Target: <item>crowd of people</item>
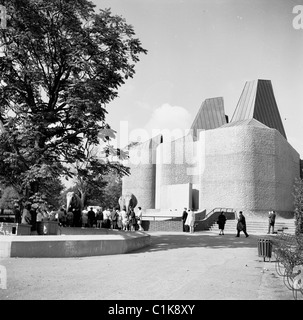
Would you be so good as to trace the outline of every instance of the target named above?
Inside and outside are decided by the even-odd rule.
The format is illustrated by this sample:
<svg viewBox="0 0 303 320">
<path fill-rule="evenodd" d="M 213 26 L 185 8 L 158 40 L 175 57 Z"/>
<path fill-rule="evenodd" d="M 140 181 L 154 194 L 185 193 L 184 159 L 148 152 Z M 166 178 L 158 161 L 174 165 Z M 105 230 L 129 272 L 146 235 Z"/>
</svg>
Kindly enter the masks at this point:
<svg viewBox="0 0 303 320">
<path fill-rule="evenodd" d="M 95 227 L 113 229 L 118 229 L 126 231 L 134 231 L 136 230 L 143 231 L 142 224 L 142 208 L 138 206 L 137 212 L 130 206 L 127 211 L 125 206 L 120 210 L 117 208 L 111 208 L 107 207 L 103 210 L 102 206 L 95 210 L 91 207 L 87 208 L 87 210 L 80 211 L 79 209 L 69 209 L 67 212 L 63 205 L 59 210 L 52 210 L 52 208 L 45 203 L 34 204 L 26 203 L 23 208 L 22 213 L 19 205 L 15 204 L 14 208 L 15 222 L 19 223 L 32 225 L 32 231 L 37 230 L 37 225 L 43 221 L 58 221 L 59 225 L 63 227 L 85 227 L 90 228 Z"/>
<path fill-rule="evenodd" d="M 143 230 L 141 225 L 142 221 L 142 210 L 139 206 L 136 214 L 134 210 L 130 206 L 127 213 L 125 206 L 121 211 L 116 207 L 111 208 L 107 207 L 103 210 L 102 206 L 94 210 L 94 207 L 89 207 L 81 212 L 76 209 L 69 210 L 67 213 L 63 206 L 59 211 L 58 218 L 59 224 L 64 227 L 84 227 L 91 228 L 95 227 L 100 228 L 127 230 L 135 231 L 136 230 Z"/>
<path fill-rule="evenodd" d="M 130 206 L 127 210 L 124 206 L 121 211 L 117 208 L 111 208 L 107 207 L 103 210 L 102 206 L 94 210 L 92 206 L 81 212 L 79 209 L 71 209 L 67 211 L 63 206 L 57 211 L 53 209 L 45 203 L 34 204 L 28 203 L 25 204 L 22 213 L 18 204 L 15 204 L 14 208 L 15 220 L 16 223 L 28 224 L 32 226 L 32 231 L 36 231 L 41 221 L 58 221 L 59 225 L 65 227 L 86 227 L 90 228 L 94 227 L 99 228 L 117 229 L 125 231 L 143 231 L 142 224 L 142 208 L 138 207 L 137 212 Z M 189 209 L 185 208 L 182 215 L 183 225 L 183 231 L 192 233 L 194 232 L 195 218 L 194 212 Z M 239 237 L 242 231 L 247 238 L 248 236 L 246 229 L 246 220 L 241 210 L 237 218 L 236 237 Z M 224 235 L 224 230 L 227 219 L 222 211 L 218 217 L 217 223 L 220 231 L 218 235 Z M 274 233 L 275 218 L 276 216 L 275 211 L 269 211 L 269 220 L 268 233 Z"/>
<path fill-rule="evenodd" d="M 14 211 L 14 222 L 19 223 L 31 225 L 31 231 L 35 231 L 39 228 L 39 223 L 45 220 L 52 221 L 59 221 L 59 213 L 50 206 L 46 202 L 34 203 L 26 202 L 24 205 L 22 212 L 19 204 L 17 202 L 14 206 L 13 213 Z"/>
</svg>

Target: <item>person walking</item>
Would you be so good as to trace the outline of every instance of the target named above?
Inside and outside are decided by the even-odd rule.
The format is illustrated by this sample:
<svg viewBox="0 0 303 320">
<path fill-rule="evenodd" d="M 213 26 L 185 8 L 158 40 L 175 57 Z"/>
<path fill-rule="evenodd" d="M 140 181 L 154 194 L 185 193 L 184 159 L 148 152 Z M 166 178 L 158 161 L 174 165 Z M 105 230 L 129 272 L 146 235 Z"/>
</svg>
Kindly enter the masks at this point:
<svg viewBox="0 0 303 320">
<path fill-rule="evenodd" d="M 224 235 L 224 229 L 227 218 L 226 217 L 224 214 L 224 212 L 222 211 L 219 216 L 217 222 L 219 230 L 220 230 L 219 235 Z"/>
<path fill-rule="evenodd" d="M 188 227 L 185 223 L 188 215 L 187 210 L 187 208 L 184 208 L 184 210 L 182 214 L 183 228 L 183 232 L 188 232 L 188 230 L 189 232 Z"/>
<path fill-rule="evenodd" d="M 266 234 L 270 234 L 271 228 L 272 230 L 272 234 L 274 233 L 274 229 L 275 221 L 276 216 L 275 211 L 269 211 L 269 218 L 268 233 Z"/>
<path fill-rule="evenodd" d="M 237 226 L 237 233 L 236 237 L 240 237 L 240 233 L 242 230 L 246 237 L 250 236 L 247 234 L 246 225 L 246 220 L 241 210 L 239 213 L 239 214 Z"/>
</svg>

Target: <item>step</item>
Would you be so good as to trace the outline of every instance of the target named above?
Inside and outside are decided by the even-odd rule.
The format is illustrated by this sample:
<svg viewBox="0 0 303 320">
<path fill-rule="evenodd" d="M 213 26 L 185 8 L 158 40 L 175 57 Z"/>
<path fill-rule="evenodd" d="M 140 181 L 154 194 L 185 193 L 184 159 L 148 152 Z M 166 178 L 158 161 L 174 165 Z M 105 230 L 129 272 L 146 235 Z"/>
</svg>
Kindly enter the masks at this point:
<svg viewBox="0 0 303 320">
<path fill-rule="evenodd" d="M 253 233 L 260 234 L 266 234 L 268 230 L 268 222 L 264 220 L 251 220 L 246 222 L 247 228 L 247 232 L 250 233 L 255 234 Z M 292 234 L 296 233 L 295 232 L 295 227 L 294 220 L 278 220 L 275 224 L 275 231 L 281 230 L 285 227 L 284 232 Z M 224 232 L 229 233 L 236 233 L 236 230 L 237 220 L 227 220 L 225 225 Z M 216 232 L 219 232 L 218 226 L 215 222 L 210 228 L 209 230 Z"/>
</svg>

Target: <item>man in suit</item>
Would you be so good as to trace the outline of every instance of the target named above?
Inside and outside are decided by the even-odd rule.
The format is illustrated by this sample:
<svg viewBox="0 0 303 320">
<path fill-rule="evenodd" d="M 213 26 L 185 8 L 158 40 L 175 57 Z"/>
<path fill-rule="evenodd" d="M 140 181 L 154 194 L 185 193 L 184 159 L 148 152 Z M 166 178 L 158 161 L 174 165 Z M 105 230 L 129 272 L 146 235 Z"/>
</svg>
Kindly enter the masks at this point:
<svg viewBox="0 0 303 320">
<path fill-rule="evenodd" d="M 94 212 L 92 207 L 91 207 L 87 214 L 88 216 L 88 225 L 91 229 L 93 227 L 95 220 L 95 212 Z"/>
</svg>

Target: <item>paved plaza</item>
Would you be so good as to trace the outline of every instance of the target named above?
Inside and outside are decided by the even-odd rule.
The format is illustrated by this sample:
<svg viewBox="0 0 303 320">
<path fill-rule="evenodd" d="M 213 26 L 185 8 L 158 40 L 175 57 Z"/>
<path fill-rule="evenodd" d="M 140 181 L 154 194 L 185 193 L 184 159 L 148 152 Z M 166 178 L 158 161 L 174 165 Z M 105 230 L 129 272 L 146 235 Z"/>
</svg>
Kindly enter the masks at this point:
<svg viewBox="0 0 303 320">
<path fill-rule="evenodd" d="M 99 300 L 293 300 L 292 292 L 286 288 L 281 277 L 275 273 L 275 262 L 264 262 L 262 257 L 258 257 L 257 245 L 260 235 L 251 235 L 247 239 L 242 235 L 237 239 L 233 233 L 220 236 L 214 231 L 205 231 L 192 234 L 176 232 L 150 232 L 152 245 L 128 254 L 109 255 L 77 258 L 9 258 L 0 260 L 0 265 L 5 266 L 7 270 L 7 289 L 0 289 L 0 300 L 21 300 L 25 299 L 34 300 L 64 299 Z"/>
</svg>

